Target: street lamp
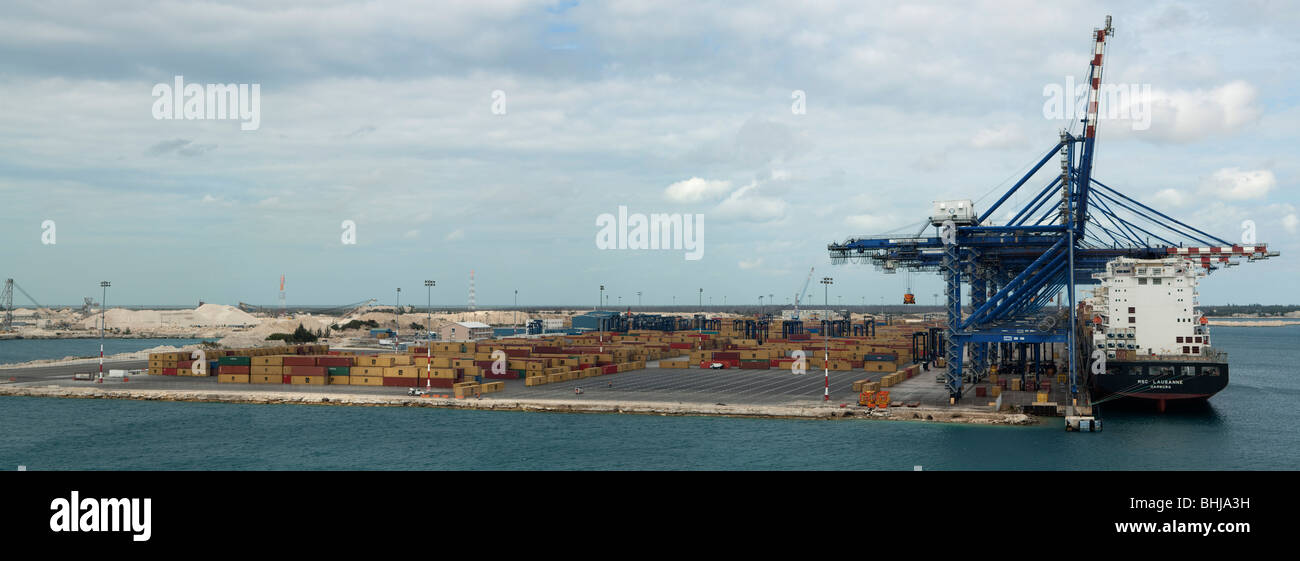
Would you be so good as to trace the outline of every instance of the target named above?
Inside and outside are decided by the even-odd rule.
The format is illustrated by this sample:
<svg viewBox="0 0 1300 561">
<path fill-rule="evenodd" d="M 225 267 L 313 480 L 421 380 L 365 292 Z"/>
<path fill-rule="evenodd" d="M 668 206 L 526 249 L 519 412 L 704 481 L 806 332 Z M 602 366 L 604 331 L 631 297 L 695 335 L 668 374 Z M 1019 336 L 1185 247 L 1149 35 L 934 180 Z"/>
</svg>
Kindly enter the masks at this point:
<svg viewBox="0 0 1300 561">
<path fill-rule="evenodd" d="M 436 281 L 432 280 L 425 280 L 424 283 L 427 293 L 427 305 L 426 307 L 427 317 L 425 329 L 426 333 L 426 388 L 431 390 L 431 330 L 432 326 L 431 317 L 431 288 L 436 285 Z"/>
<path fill-rule="evenodd" d="M 599 286 L 600 290 L 600 295 L 598 299 L 598 302 L 597 309 L 602 306 L 604 301 L 604 297 L 603 292 L 605 288 L 603 284 Z"/>
<path fill-rule="evenodd" d="M 399 286 L 396 290 L 395 326 L 395 337 L 394 346 L 400 343 L 400 295 L 401 289 Z"/>
<path fill-rule="evenodd" d="M 642 304 L 641 297 L 642 297 L 642 293 L 641 291 L 637 291 L 638 301 L 638 308 L 640 308 Z"/>
<path fill-rule="evenodd" d="M 100 285 L 103 293 L 101 300 L 100 344 L 99 361 L 99 380 L 102 384 L 103 376 L 104 337 L 105 324 L 106 296 L 107 288 L 112 285 L 109 281 L 101 281 Z"/>
<path fill-rule="evenodd" d="M 698 307 L 702 309 L 703 308 L 702 301 L 702 294 L 703 290 L 704 289 L 700 288 L 698 289 L 699 293 L 699 298 Z"/>
<path fill-rule="evenodd" d="M 517 299 L 518 291 L 516 288 L 514 291 L 514 334 L 518 335 L 518 318 Z"/>
<path fill-rule="evenodd" d="M 824 306 L 828 306 L 828 291 L 829 285 L 833 284 L 833 278 L 829 277 L 825 277 L 819 282 L 824 285 Z"/>
</svg>

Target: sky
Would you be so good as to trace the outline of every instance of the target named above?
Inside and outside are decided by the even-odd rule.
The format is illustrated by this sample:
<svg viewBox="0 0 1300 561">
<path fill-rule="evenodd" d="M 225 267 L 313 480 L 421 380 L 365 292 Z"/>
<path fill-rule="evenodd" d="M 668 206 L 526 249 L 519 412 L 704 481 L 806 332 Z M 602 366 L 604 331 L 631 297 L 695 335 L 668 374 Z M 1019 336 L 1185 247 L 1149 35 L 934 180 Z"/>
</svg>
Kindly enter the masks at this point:
<svg viewBox="0 0 1300 561">
<path fill-rule="evenodd" d="M 688 303 L 757 303 L 760 295 L 784 304 L 809 278 L 814 303 L 900 304 L 909 279 L 861 265 L 831 265 L 825 245 L 857 235 L 917 231 L 935 200 L 972 199 L 984 210 L 1075 121 L 1048 112 L 1050 86 L 1085 82 L 1093 30 L 1113 15 L 1104 80 L 1137 93 L 1102 105 L 1093 177 L 1146 204 L 1233 242 L 1252 221 L 1257 239 L 1283 256 L 1213 273 L 1202 281 L 1200 303 L 1295 303 L 1300 207 L 1297 161 L 1300 6 L 1284 2 L 1186 3 L 894 2 L 547 2 L 487 0 L 475 2 L 41 2 L 7 2 L 0 24 L 0 270 L 47 306 L 99 295 L 99 280 L 112 281 L 109 304 L 276 303 L 282 274 L 289 304 L 340 305 L 372 299 L 423 305 L 425 278 L 438 281 L 430 299 L 439 306 L 466 305 L 473 270 L 478 305 L 519 304 L 595 305 L 602 284 L 613 305 Z M 703 215 L 703 253 L 690 260 L 685 250 L 602 249 L 597 242 L 599 216 L 630 214 Z M 259 89 L 256 118 L 188 118 L 157 106 L 180 75 L 184 84 L 239 84 Z M 937 274 L 916 274 L 911 287 L 925 305 L 941 290 Z M 1023 205 L 1047 182 L 1035 180 L 1010 202 Z"/>
</svg>

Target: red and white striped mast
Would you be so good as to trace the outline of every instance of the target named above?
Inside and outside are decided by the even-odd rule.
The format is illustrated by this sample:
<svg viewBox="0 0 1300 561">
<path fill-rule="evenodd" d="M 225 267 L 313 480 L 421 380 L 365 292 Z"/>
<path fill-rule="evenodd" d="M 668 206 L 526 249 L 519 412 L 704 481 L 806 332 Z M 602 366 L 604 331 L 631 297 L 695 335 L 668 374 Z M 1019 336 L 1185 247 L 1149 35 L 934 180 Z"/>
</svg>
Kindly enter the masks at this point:
<svg viewBox="0 0 1300 561">
<path fill-rule="evenodd" d="M 106 289 L 112 284 L 108 281 L 101 281 L 100 285 L 103 290 L 103 294 L 101 300 L 100 344 L 99 353 L 99 371 L 97 383 L 103 383 L 104 345 L 105 312 L 106 308 Z"/>
</svg>

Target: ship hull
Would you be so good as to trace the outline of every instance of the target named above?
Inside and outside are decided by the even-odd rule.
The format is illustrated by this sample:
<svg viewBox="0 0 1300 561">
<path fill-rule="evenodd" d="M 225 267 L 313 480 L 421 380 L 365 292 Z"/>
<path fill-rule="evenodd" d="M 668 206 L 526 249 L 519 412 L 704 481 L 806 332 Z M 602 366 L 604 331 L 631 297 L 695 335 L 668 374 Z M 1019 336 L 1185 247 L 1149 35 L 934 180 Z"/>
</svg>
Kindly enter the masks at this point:
<svg viewBox="0 0 1300 561">
<path fill-rule="evenodd" d="M 1095 397 L 1120 396 L 1128 398 L 1166 401 L 1187 400 L 1206 400 L 1227 387 L 1230 371 L 1226 362 L 1153 361 L 1107 361 L 1106 373 L 1092 376 L 1091 384 Z"/>
</svg>

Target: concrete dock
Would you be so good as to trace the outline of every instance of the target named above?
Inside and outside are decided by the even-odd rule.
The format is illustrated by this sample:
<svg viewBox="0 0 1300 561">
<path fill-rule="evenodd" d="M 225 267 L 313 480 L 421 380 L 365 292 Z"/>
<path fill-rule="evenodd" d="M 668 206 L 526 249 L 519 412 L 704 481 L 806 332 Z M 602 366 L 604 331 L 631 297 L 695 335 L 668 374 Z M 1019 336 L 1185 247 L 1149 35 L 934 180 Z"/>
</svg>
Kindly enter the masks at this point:
<svg viewBox="0 0 1300 561">
<path fill-rule="evenodd" d="M 830 401 L 823 400 L 824 375 L 820 370 L 798 375 L 782 370 L 749 370 L 661 369 L 651 362 L 646 369 L 530 387 L 521 379 L 505 380 L 505 390 L 467 399 L 408 396 L 407 388 L 345 385 L 218 384 L 214 377 L 157 376 L 135 375 L 127 381 L 108 377 L 101 383 L 73 380 L 73 372 L 89 371 L 84 365 L 43 367 L 6 371 L 0 379 L 0 395 L 252 403 L 294 403 L 373 406 L 424 406 L 500 410 L 739 416 L 744 417 L 911 420 L 984 424 L 1034 424 L 1037 419 L 1011 411 L 996 411 L 986 403 L 966 403 L 949 407 L 946 392 L 929 371 L 890 388 L 895 406 L 882 410 L 859 407 L 851 383 L 866 378 L 877 379 L 887 373 L 830 372 Z M 132 368 L 131 363 L 115 363 L 113 368 Z M 451 390 L 433 390 L 443 396 Z"/>
</svg>

